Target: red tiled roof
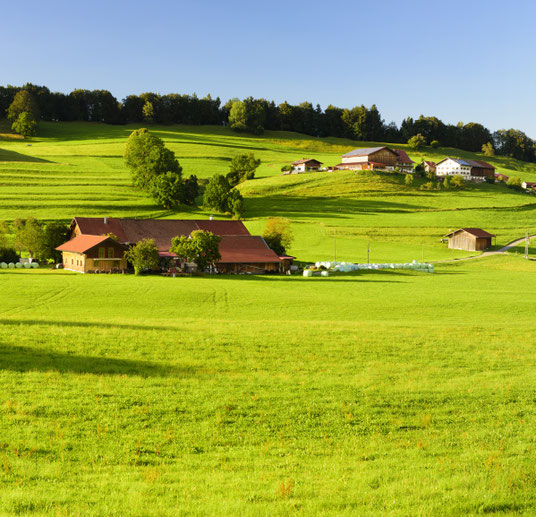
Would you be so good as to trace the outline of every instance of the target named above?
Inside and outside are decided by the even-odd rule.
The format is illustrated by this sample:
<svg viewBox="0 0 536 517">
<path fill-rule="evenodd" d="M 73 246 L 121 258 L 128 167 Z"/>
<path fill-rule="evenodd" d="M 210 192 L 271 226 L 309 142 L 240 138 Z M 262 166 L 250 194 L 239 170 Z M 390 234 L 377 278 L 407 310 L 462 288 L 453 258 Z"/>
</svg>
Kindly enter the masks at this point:
<svg viewBox="0 0 536 517">
<path fill-rule="evenodd" d="M 407 151 L 402 150 L 394 149 L 395 152 L 398 156 L 398 161 L 402 163 L 415 163 L 410 158 L 406 152 Z"/>
<path fill-rule="evenodd" d="M 57 247 L 56 250 L 60 251 L 64 251 L 78 253 L 83 253 L 104 242 L 111 239 L 106 236 L 84 235 L 79 235 L 67 242 Z"/>
<path fill-rule="evenodd" d="M 154 239 L 159 251 L 168 251 L 171 246 L 171 239 L 176 236 L 184 235 L 189 236 L 194 230 L 206 230 L 220 236 L 229 235 L 239 235 L 250 236 L 249 232 L 241 221 L 217 220 L 183 220 L 161 219 L 157 220 L 147 219 L 128 219 L 108 218 L 106 225 L 103 218 L 74 218 L 72 226 L 77 223 L 82 234 L 97 235 L 112 233 L 118 237 L 121 243 L 135 243 L 145 238 Z"/>
<path fill-rule="evenodd" d="M 425 159 L 424 164 L 425 162 L 428 166 L 432 167 L 436 167 L 436 163 L 432 161 L 426 161 Z"/>
<path fill-rule="evenodd" d="M 449 233 L 444 236 L 450 236 L 455 234 L 461 231 L 464 231 L 478 238 L 482 238 L 495 237 L 495 235 L 485 231 L 479 228 L 462 228 L 455 231 Z"/>
<path fill-rule="evenodd" d="M 266 243 L 261 236 L 223 236 L 220 242 L 219 248 L 221 259 L 217 263 L 278 263 L 282 260 Z"/>
</svg>

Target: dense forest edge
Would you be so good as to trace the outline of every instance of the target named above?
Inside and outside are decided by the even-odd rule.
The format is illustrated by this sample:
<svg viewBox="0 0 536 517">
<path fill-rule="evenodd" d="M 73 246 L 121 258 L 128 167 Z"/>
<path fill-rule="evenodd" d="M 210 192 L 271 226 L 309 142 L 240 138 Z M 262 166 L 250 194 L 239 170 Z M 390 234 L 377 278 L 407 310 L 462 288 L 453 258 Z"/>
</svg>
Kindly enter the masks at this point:
<svg viewBox="0 0 536 517">
<path fill-rule="evenodd" d="M 309 101 L 294 106 L 285 101 L 278 105 L 273 101 L 249 97 L 243 100 L 231 99 L 223 105 L 219 97 L 214 98 L 210 95 L 200 98 L 194 95 L 172 93 L 163 95 L 149 92 L 138 95 L 129 95 L 120 102 L 107 90 L 94 90 L 76 89 L 68 94 L 50 91 L 47 87 L 28 83 L 23 86 L 0 86 L 0 118 L 7 114 L 19 91 L 29 92 L 31 98 L 9 117 L 16 123 L 21 114 L 29 112 L 36 121 L 82 121 L 112 124 L 144 123 L 149 124 L 227 125 L 236 131 L 261 135 L 265 130 L 297 132 L 315 137 L 347 138 L 358 141 L 379 141 L 389 143 L 414 143 L 417 147 L 426 145 L 457 148 L 465 151 L 482 152 L 487 156 L 497 155 L 510 157 L 529 162 L 536 162 L 536 142 L 519 129 L 502 129 L 492 132 L 481 124 L 473 122 L 453 124 L 446 124 L 434 116 L 407 117 L 400 126 L 393 122 L 386 124 L 375 104 L 368 108 L 363 105 L 342 109 L 330 104 L 323 110 L 320 105 L 313 106 Z M 24 120 L 18 120 L 20 126 L 29 123 Z"/>
</svg>

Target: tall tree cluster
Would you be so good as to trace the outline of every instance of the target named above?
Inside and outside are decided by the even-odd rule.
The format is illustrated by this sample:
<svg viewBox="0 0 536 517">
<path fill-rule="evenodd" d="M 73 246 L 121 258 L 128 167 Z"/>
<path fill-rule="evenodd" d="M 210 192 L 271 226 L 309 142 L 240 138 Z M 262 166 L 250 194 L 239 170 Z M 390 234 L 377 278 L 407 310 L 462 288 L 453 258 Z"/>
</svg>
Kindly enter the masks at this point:
<svg viewBox="0 0 536 517">
<path fill-rule="evenodd" d="M 50 121 L 86 121 L 116 124 L 133 123 L 181 124 L 196 125 L 228 125 L 234 130 L 259 135 L 266 130 L 277 130 L 298 132 L 317 137 L 340 137 L 363 141 L 377 141 L 393 143 L 406 142 L 417 135 L 421 135 L 428 146 L 433 140 L 446 147 L 454 147 L 479 153 L 484 145 L 488 154 L 506 155 L 523 160 L 536 162 L 536 142 L 521 131 L 514 129 L 503 129 L 493 132 L 476 122 L 452 124 L 446 124 L 436 117 L 422 115 L 418 118 L 407 117 L 399 127 L 394 123 L 386 123 L 375 105 L 368 107 L 361 105 L 345 109 L 330 104 L 324 109 L 307 101 L 295 106 L 285 101 L 277 105 L 274 101 L 249 97 L 242 100 L 235 98 L 222 105 L 219 98 L 172 93 L 165 95 L 149 92 L 138 95 L 129 95 L 120 102 L 108 90 L 91 90 L 77 89 L 68 94 L 52 92 L 46 87 L 28 83 L 22 87 L 12 86 L 0 86 L 0 117 L 5 116 L 20 91 L 28 92 L 34 100 L 36 110 L 32 109 L 30 119 Z M 25 116 L 20 127 L 27 127 L 29 116 Z"/>
</svg>

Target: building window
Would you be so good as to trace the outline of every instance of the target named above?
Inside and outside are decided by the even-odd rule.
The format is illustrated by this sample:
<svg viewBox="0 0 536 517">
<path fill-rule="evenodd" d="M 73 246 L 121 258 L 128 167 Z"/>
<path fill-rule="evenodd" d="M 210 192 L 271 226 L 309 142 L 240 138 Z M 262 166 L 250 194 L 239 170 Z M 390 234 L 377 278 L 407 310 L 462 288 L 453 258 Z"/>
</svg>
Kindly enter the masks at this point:
<svg viewBox="0 0 536 517">
<path fill-rule="evenodd" d="M 114 249 L 113 247 L 109 247 L 108 250 L 108 258 L 114 258 Z"/>
<path fill-rule="evenodd" d="M 100 247 L 99 250 L 99 258 L 105 258 L 105 249 L 104 247 Z"/>
</svg>

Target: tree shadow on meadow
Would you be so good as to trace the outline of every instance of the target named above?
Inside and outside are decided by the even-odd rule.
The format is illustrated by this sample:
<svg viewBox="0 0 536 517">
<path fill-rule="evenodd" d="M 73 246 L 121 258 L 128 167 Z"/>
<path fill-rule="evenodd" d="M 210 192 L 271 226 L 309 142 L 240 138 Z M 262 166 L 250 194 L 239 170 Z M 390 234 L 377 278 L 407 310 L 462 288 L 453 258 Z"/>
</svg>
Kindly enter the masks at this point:
<svg viewBox="0 0 536 517">
<path fill-rule="evenodd" d="M 26 346 L 14 346 L 0 343 L 0 370 L 8 370 L 20 372 L 39 371 L 45 372 L 54 371 L 62 373 L 69 373 L 150 377 L 191 377 L 197 372 L 194 367 L 177 367 L 145 361 L 79 355 L 34 348 Z"/>
<path fill-rule="evenodd" d="M 22 162 L 45 163 L 55 163 L 51 161 L 33 156 L 27 155 L 13 151 L 4 149 L 0 149 L 0 162 Z"/>
</svg>

